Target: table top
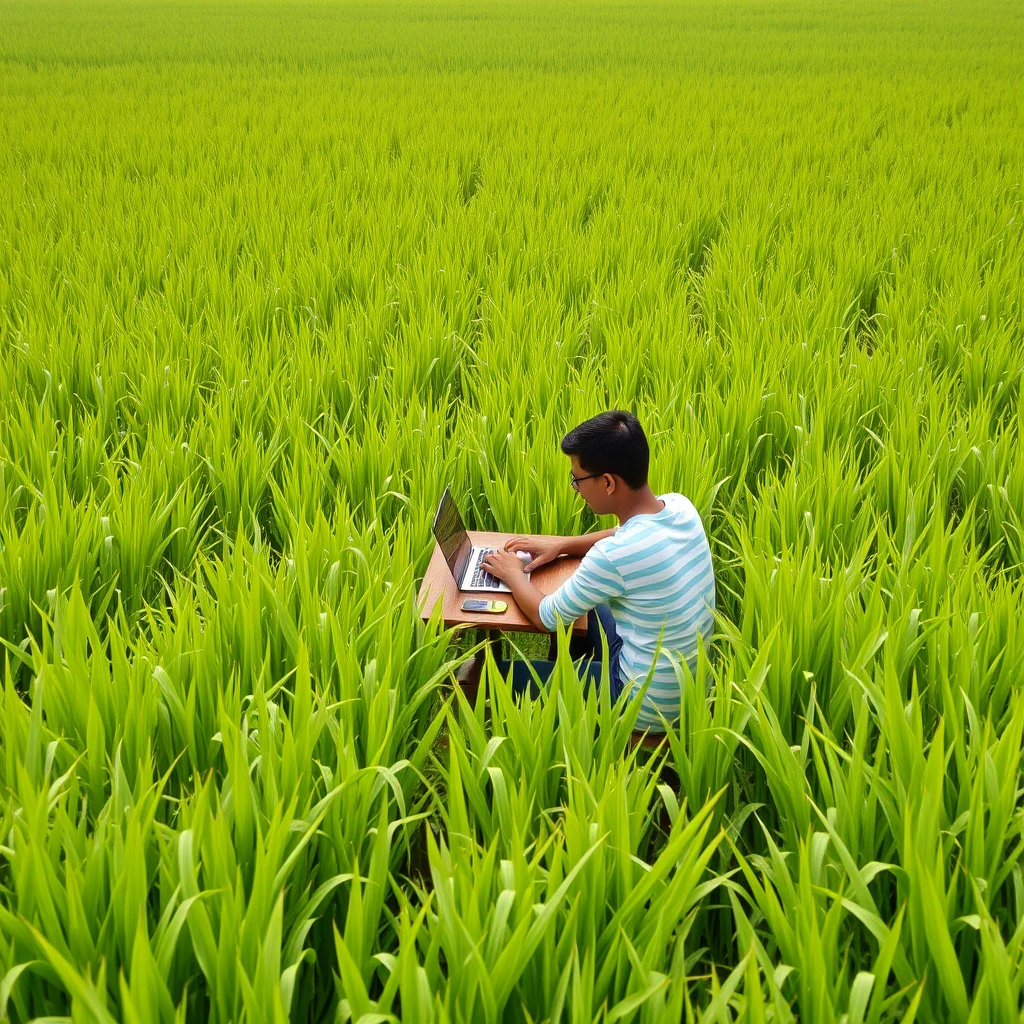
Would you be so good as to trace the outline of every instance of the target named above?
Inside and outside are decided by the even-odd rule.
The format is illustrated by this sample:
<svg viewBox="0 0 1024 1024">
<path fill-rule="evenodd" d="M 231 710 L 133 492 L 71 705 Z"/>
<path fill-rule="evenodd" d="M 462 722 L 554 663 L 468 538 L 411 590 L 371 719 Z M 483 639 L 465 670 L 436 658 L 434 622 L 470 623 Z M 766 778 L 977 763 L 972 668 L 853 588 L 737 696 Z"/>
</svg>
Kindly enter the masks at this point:
<svg viewBox="0 0 1024 1024">
<path fill-rule="evenodd" d="M 487 593 L 459 591 L 437 544 L 419 590 L 418 603 L 423 619 L 429 618 L 439 599 L 443 602 L 444 626 L 470 624 L 480 629 L 538 633 L 549 631 L 539 629 L 520 610 L 509 593 Z M 562 556 L 530 573 L 531 582 L 545 595 L 552 593 L 574 572 L 582 559 L 574 557 Z M 506 612 L 498 614 L 463 611 L 460 606 L 465 597 L 480 597 L 506 601 L 509 606 Z M 506 541 L 517 534 L 482 531 L 467 531 L 473 546 L 502 547 Z M 587 616 L 583 615 L 573 625 L 573 632 L 585 632 L 587 628 Z"/>
</svg>

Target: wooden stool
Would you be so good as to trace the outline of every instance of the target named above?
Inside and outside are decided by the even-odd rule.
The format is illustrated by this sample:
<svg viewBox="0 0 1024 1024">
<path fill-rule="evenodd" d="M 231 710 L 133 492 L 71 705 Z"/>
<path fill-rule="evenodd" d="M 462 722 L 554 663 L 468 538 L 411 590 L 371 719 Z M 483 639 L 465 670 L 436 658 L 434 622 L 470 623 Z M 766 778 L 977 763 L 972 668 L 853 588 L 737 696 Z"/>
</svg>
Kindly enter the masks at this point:
<svg viewBox="0 0 1024 1024">
<path fill-rule="evenodd" d="M 652 733 L 647 730 L 634 729 L 631 734 L 629 741 L 629 749 L 631 750 L 638 746 L 644 749 L 657 749 L 666 739 L 665 735 L 661 733 Z"/>
<path fill-rule="evenodd" d="M 651 733 L 644 730 L 633 730 L 628 741 L 628 750 L 633 751 L 638 748 L 652 752 L 651 756 L 656 758 L 660 755 L 655 752 L 668 753 L 667 738 L 663 733 Z M 657 766 L 657 772 L 660 782 L 667 785 L 679 795 L 679 778 L 670 753 L 668 757 L 662 757 Z M 666 833 L 671 830 L 671 823 L 668 817 L 667 809 L 663 808 L 660 820 L 661 826 Z"/>
</svg>

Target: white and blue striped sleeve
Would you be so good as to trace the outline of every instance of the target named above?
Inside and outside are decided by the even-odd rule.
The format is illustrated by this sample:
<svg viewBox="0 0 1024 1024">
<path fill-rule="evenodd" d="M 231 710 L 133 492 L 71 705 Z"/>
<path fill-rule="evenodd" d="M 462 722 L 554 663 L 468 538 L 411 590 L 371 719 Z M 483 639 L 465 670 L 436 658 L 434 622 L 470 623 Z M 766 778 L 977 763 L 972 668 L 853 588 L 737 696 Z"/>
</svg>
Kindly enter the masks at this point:
<svg viewBox="0 0 1024 1024">
<path fill-rule="evenodd" d="M 538 611 L 539 616 L 546 629 L 555 631 L 558 616 L 567 628 L 577 618 L 608 599 L 621 596 L 626 590 L 624 579 L 607 554 L 595 545 L 584 557 L 574 573 L 558 590 L 541 600 Z"/>
</svg>

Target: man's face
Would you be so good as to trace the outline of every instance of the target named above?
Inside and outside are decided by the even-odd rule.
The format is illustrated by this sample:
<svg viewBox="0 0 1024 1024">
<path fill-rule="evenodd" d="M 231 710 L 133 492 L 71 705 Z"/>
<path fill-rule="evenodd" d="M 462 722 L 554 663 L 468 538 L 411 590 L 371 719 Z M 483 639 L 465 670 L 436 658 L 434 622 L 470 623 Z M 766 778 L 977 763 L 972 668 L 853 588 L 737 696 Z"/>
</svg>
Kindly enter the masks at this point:
<svg viewBox="0 0 1024 1024">
<path fill-rule="evenodd" d="M 615 477 L 607 473 L 596 475 L 590 473 L 580 465 L 578 457 L 574 455 L 570 457 L 573 478 L 577 481 L 576 488 L 593 512 L 599 515 L 607 514 L 611 511 L 610 506 L 617 484 Z"/>
</svg>

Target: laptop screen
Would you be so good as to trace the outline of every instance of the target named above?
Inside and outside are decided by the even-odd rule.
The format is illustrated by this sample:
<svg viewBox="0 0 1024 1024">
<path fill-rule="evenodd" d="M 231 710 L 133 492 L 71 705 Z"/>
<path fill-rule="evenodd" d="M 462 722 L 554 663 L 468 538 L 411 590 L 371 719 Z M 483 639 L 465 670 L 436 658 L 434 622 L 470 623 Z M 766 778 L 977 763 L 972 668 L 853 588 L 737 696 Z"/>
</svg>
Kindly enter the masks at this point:
<svg viewBox="0 0 1024 1024">
<path fill-rule="evenodd" d="M 439 505 L 432 527 L 433 533 L 454 578 L 459 581 L 461 572 L 469 555 L 472 546 L 459 512 L 450 494 L 450 490 L 446 488 Z"/>
</svg>

